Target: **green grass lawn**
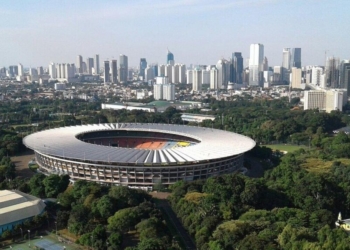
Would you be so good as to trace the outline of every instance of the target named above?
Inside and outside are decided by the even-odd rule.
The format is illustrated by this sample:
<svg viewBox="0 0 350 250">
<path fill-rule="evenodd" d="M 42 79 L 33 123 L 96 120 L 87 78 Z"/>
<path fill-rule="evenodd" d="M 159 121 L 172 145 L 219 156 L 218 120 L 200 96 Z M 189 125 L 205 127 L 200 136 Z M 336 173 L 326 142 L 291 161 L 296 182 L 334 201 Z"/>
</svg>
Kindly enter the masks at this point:
<svg viewBox="0 0 350 250">
<path fill-rule="evenodd" d="M 261 145 L 269 148 L 271 148 L 273 150 L 285 151 L 289 152 L 293 152 L 297 150 L 302 148 L 307 149 L 307 147 L 302 145 L 303 146 L 293 145 L 277 144 L 273 144 L 275 145 Z"/>
</svg>

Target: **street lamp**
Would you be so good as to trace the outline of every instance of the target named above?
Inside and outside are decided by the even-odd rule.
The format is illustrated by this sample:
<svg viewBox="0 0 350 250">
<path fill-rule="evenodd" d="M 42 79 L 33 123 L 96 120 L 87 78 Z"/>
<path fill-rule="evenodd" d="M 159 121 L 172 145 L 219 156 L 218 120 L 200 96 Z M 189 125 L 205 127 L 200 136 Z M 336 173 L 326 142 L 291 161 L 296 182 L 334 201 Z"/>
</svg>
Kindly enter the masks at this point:
<svg viewBox="0 0 350 250">
<path fill-rule="evenodd" d="M 56 229 L 56 237 L 57 235 L 57 221 L 55 221 Z"/>
<path fill-rule="evenodd" d="M 29 236 L 29 248 L 30 246 L 30 230 L 28 230 Z"/>
</svg>

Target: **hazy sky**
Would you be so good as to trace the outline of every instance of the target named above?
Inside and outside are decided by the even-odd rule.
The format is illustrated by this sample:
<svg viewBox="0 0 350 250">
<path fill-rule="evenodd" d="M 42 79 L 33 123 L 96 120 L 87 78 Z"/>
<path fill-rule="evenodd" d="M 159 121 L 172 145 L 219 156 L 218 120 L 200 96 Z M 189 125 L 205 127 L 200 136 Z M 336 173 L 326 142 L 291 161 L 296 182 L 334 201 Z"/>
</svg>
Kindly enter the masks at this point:
<svg viewBox="0 0 350 250">
<path fill-rule="evenodd" d="M 47 66 L 49 62 L 76 62 L 76 55 L 80 54 L 85 59 L 100 53 L 100 65 L 104 59 L 119 58 L 119 54 L 128 55 L 130 67 L 138 65 L 140 58 L 145 57 L 148 63 L 156 62 L 165 63 L 167 46 L 174 55 L 176 62 L 190 64 L 214 64 L 223 57 L 228 59 L 234 51 L 242 52 L 244 59 L 249 58 L 249 47 L 251 43 L 263 43 L 270 66 L 282 63 L 282 48 L 287 47 L 302 47 L 302 65 L 324 64 L 325 53 L 344 59 L 350 58 L 350 0 L 142 0 L 44 0 L 2 0 L 0 7 L 0 66 L 7 66 L 21 62 L 26 67 Z"/>
</svg>

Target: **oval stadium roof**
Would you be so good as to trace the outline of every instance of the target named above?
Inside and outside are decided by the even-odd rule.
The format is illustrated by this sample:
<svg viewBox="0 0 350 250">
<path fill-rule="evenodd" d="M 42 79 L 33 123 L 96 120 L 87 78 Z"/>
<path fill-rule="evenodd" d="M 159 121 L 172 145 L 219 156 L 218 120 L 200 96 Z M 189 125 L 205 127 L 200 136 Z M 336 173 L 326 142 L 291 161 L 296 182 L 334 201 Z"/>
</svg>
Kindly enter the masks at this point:
<svg viewBox="0 0 350 250">
<path fill-rule="evenodd" d="M 215 129 L 189 126 L 166 124 L 111 123 L 105 124 L 83 125 L 57 128 L 34 133 L 25 137 L 23 140 L 24 145 L 43 154 L 66 159 L 97 162 L 122 163 L 131 163 L 139 165 L 148 164 L 183 164 L 187 162 L 198 162 L 228 157 L 241 154 L 251 149 L 255 146 L 255 142 L 248 137 L 234 133 Z M 118 130 L 152 132 L 181 135 L 187 137 L 193 138 L 201 142 L 188 147 L 177 147 L 169 149 L 157 149 L 159 150 L 116 147 L 99 145 L 84 142 L 76 138 L 78 134 L 100 131 L 107 131 L 110 130 Z"/>
</svg>

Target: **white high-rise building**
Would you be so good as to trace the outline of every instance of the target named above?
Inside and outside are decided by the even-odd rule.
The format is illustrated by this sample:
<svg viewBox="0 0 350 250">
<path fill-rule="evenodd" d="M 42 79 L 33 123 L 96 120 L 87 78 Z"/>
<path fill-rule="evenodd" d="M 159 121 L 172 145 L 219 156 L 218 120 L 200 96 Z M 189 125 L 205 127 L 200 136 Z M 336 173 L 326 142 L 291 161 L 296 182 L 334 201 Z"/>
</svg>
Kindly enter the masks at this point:
<svg viewBox="0 0 350 250">
<path fill-rule="evenodd" d="M 202 70 L 202 84 L 210 84 L 210 70 Z"/>
<path fill-rule="evenodd" d="M 157 100 L 167 100 L 172 101 L 170 100 L 175 100 L 175 85 L 168 82 L 168 77 L 164 77 L 159 76 L 161 77 L 156 77 L 156 82 L 153 86 L 153 91 L 154 99 Z"/>
<path fill-rule="evenodd" d="M 65 63 L 61 63 L 63 64 L 60 64 L 61 76 L 62 79 L 65 79 L 66 78 Z"/>
<path fill-rule="evenodd" d="M 201 91 L 202 89 L 202 70 L 198 68 L 197 68 L 193 70 L 193 80 L 192 87 L 193 91 Z"/>
<path fill-rule="evenodd" d="M 157 77 L 156 78 L 156 84 L 169 84 L 168 77 L 163 77 L 165 76 L 161 77 L 163 76 L 159 76 Z"/>
<path fill-rule="evenodd" d="M 166 100 L 171 101 L 175 100 L 175 85 L 173 84 L 163 84 L 163 97 L 162 99 Z"/>
<path fill-rule="evenodd" d="M 249 85 L 252 86 L 260 86 L 262 83 L 262 73 L 261 75 L 263 65 L 264 53 L 264 46 L 261 44 L 251 44 L 250 47 L 249 69 Z"/>
<path fill-rule="evenodd" d="M 153 96 L 155 100 L 162 100 L 163 98 L 163 84 L 154 84 L 153 87 Z"/>
<path fill-rule="evenodd" d="M 180 64 L 179 69 L 179 83 L 184 84 L 186 83 L 186 65 L 182 64 Z"/>
<path fill-rule="evenodd" d="M 165 76 L 165 69 L 166 65 L 160 64 L 162 65 L 158 65 L 158 76 Z"/>
<path fill-rule="evenodd" d="M 193 70 L 187 70 L 186 73 L 186 78 L 187 84 L 192 84 L 193 82 Z"/>
<path fill-rule="evenodd" d="M 20 76 L 20 77 L 24 75 L 23 66 L 20 62 L 18 65 L 18 76 Z"/>
<path fill-rule="evenodd" d="M 210 71 L 210 89 L 214 89 L 217 90 L 221 88 L 221 86 L 218 86 L 218 71 L 216 67 L 213 67 Z"/>
<path fill-rule="evenodd" d="M 75 72 L 75 65 L 73 64 L 65 64 L 65 78 L 68 82 L 69 81 L 73 78 L 74 78 Z"/>
<path fill-rule="evenodd" d="M 57 78 L 56 69 L 56 65 L 54 63 L 50 63 L 49 66 L 49 72 L 50 78 L 55 79 Z"/>
<path fill-rule="evenodd" d="M 179 74 L 180 64 L 174 64 L 176 65 L 172 66 L 172 83 L 179 83 Z"/>
<path fill-rule="evenodd" d="M 291 88 L 296 89 L 301 89 L 302 73 L 302 72 L 301 68 L 292 67 L 291 82 Z"/>
<path fill-rule="evenodd" d="M 321 76 L 323 73 L 323 68 L 319 67 L 314 67 L 310 70 L 312 71 L 311 82 L 312 84 L 317 86 L 321 86 Z"/>
<path fill-rule="evenodd" d="M 61 78 L 61 65 L 59 64 L 57 64 L 55 65 L 56 69 L 56 78 L 53 79 L 59 78 L 57 79 Z"/>
</svg>

